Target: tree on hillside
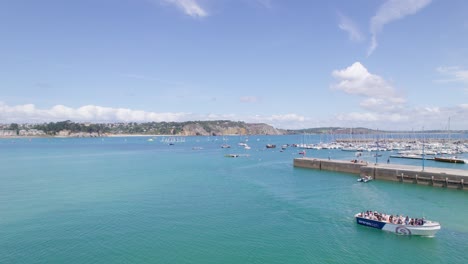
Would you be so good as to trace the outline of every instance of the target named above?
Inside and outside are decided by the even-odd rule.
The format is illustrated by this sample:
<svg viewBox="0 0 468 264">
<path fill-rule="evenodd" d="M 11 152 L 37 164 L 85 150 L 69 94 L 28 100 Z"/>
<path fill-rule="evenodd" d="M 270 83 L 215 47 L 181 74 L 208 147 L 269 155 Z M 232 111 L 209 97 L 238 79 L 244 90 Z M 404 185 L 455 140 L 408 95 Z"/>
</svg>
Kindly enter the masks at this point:
<svg viewBox="0 0 468 264">
<path fill-rule="evenodd" d="M 10 123 L 9 130 L 13 130 L 16 131 L 17 136 L 19 133 L 19 125 L 16 123 L 12 123 L 11 125 Z"/>
</svg>

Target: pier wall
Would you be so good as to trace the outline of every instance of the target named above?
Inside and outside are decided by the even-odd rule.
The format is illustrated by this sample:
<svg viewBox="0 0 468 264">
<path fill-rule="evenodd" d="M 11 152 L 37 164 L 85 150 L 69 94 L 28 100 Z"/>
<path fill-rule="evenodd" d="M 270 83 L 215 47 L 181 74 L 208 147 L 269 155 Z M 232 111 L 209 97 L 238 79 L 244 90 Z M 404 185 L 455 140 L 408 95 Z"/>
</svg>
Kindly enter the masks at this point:
<svg viewBox="0 0 468 264">
<path fill-rule="evenodd" d="M 312 169 L 321 169 L 321 159 L 305 159 L 301 158 L 303 159 L 294 159 L 294 166 L 297 167 Z"/>
<path fill-rule="evenodd" d="M 428 167 L 423 172 L 420 167 L 404 165 L 392 164 L 379 165 L 362 163 L 355 163 L 348 161 L 305 158 L 296 158 L 294 161 L 294 166 L 304 168 L 343 172 L 363 176 L 367 175 L 376 180 L 383 180 L 425 185 L 439 187 L 468 190 L 468 172 L 463 170 L 457 170 Z"/>
<path fill-rule="evenodd" d="M 450 173 L 429 170 L 427 171 L 416 171 L 408 169 L 404 169 L 398 168 L 394 169 L 390 168 L 372 167 L 366 167 L 361 171 L 361 175 L 370 175 L 375 179 L 394 181 L 426 185 L 433 186 L 453 188 L 466 189 L 468 190 L 468 186 L 465 186 L 465 181 L 468 180 L 467 176 L 458 175 L 454 173 Z M 373 173 L 371 174 L 367 174 L 367 172 Z"/>
<path fill-rule="evenodd" d="M 322 160 L 321 163 L 321 170 L 336 171 L 350 173 L 356 174 L 360 174 L 361 168 L 367 165 L 365 164 L 367 163 L 355 163 L 348 161 L 338 162 L 331 160 Z"/>
<path fill-rule="evenodd" d="M 364 163 L 356 163 L 345 161 L 329 160 L 319 159 L 303 158 L 294 159 L 294 167 L 300 167 L 304 168 L 324 170 L 331 171 L 345 172 L 346 173 L 360 174 L 361 168 L 362 167 L 367 165 Z"/>
</svg>

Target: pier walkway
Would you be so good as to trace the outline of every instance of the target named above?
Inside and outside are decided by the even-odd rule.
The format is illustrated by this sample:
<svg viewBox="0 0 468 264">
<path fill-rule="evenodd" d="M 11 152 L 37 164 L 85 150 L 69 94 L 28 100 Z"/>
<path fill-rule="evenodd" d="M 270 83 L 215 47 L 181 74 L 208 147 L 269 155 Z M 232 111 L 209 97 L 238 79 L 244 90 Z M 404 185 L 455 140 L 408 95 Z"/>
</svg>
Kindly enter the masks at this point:
<svg viewBox="0 0 468 264">
<path fill-rule="evenodd" d="M 356 162 L 340 160 L 332 160 L 304 157 L 294 159 L 294 166 L 304 168 L 343 172 L 362 176 L 370 176 L 376 180 L 383 180 L 396 181 L 406 183 L 420 184 L 439 187 L 468 190 L 468 171 L 444 168 L 425 167 L 423 171 L 421 166 L 415 166 L 395 164 L 377 164 L 362 162 Z"/>
</svg>

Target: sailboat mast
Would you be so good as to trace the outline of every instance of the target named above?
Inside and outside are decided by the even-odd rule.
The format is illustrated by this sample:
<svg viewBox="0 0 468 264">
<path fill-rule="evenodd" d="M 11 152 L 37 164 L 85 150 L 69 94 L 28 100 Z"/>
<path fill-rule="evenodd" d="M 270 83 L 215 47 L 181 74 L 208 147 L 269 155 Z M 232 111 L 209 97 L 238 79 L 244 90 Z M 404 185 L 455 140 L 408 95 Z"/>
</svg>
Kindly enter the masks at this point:
<svg viewBox="0 0 468 264">
<path fill-rule="evenodd" d="M 450 126 L 450 116 L 448 119 L 448 136 L 449 144 L 451 139 Z"/>
</svg>

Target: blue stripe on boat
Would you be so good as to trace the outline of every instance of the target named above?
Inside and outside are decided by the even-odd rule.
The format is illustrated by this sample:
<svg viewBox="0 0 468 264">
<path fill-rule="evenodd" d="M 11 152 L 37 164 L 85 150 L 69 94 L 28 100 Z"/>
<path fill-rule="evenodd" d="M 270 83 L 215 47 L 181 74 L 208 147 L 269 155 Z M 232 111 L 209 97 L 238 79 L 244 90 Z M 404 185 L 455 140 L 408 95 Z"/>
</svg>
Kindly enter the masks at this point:
<svg viewBox="0 0 468 264">
<path fill-rule="evenodd" d="M 379 229 L 382 229 L 385 225 L 385 223 L 368 219 L 364 218 L 356 217 L 357 222 L 358 224 L 367 226 L 372 227 Z"/>
</svg>

